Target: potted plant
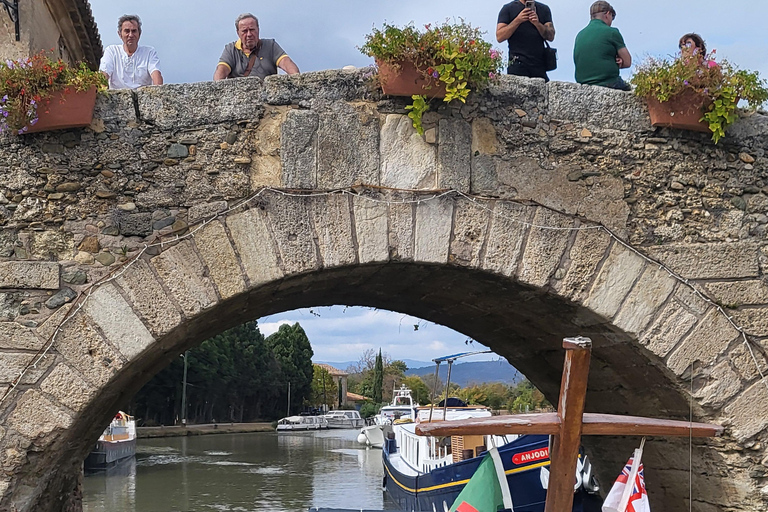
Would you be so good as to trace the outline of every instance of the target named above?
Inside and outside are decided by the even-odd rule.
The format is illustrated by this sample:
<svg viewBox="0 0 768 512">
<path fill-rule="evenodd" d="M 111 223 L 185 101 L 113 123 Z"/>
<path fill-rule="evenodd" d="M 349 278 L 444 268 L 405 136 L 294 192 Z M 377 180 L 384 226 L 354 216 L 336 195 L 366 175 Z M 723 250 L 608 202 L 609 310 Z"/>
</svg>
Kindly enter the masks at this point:
<svg viewBox="0 0 768 512">
<path fill-rule="evenodd" d="M 42 52 L 26 59 L 0 61 L 0 132 L 9 131 L 18 134 L 73 127 L 88 126 L 92 119 L 97 89 L 105 89 L 107 84 L 106 77 L 98 71 L 90 70 L 83 62 L 77 66 L 70 66 L 60 59 L 53 60 Z"/>
<path fill-rule="evenodd" d="M 429 109 L 429 98 L 442 98 L 446 103 L 455 100 L 465 102 L 470 91 L 483 85 L 498 75 L 502 62 L 501 53 L 481 38 L 483 32 L 460 19 L 460 23 L 427 24 L 421 32 L 411 24 L 401 28 L 387 24 L 367 35 L 365 44 L 360 48 L 361 52 L 374 58 L 379 69 L 379 78 L 384 94 L 410 96 L 414 102 L 407 106 L 408 114 L 419 134 L 424 134 L 421 122 L 423 113 Z"/>
<path fill-rule="evenodd" d="M 738 69 L 725 60 L 715 63 L 715 49 L 709 54 L 700 56 L 695 53 L 688 57 L 681 55 L 674 59 L 662 59 L 650 58 L 640 65 L 631 80 L 637 95 L 646 99 L 653 126 L 665 126 L 712 133 L 712 139 L 716 144 L 725 134 L 725 130 L 737 120 L 736 108 L 740 100 L 745 100 L 751 110 L 758 109 L 768 98 L 768 89 L 758 73 Z"/>
</svg>

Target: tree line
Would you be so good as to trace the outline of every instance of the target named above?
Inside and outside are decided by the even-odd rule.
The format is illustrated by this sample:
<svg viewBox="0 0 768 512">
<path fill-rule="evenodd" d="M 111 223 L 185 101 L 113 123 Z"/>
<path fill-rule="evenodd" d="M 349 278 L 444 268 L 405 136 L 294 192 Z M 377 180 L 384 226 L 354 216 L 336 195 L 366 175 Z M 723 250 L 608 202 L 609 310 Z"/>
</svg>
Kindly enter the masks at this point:
<svg viewBox="0 0 768 512">
<path fill-rule="evenodd" d="M 436 397 L 435 402 L 439 402 L 445 395 L 445 383 L 433 374 L 422 377 L 416 376 L 406 376 L 407 366 L 403 361 L 391 359 L 387 354 L 370 349 L 364 352 L 356 364 L 348 368 L 348 386 L 350 391 L 371 399 L 361 407 L 361 415 L 367 417 L 376 414 L 382 405 L 390 404 L 395 389 L 403 385 L 411 390 L 414 402 L 423 405 L 431 404 L 433 393 Z M 506 410 L 512 413 L 526 412 L 545 409 L 551 409 L 551 405 L 540 391 L 528 380 L 524 380 L 514 385 L 508 385 L 501 383 L 489 383 L 473 384 L 463 387 L 451 382 L 448 395 L 457 397 L 472 405 L 483 405 L 495 410 Z"/>
<path fill-rule="evenodd" d="M 205 341 L 187 352 L 187 423 L 238 422 L 275 419 L 300 412 L 310 398 L 313 389 L 314 369 L 311 361 L 313 353 L 308 337 L 299 324 L 281 325 L 276 333 L 263 337 L 255 320 L 241 325 Z M 181 355 L 145 385 L 134 397 L 128 409 L 143 425 L 170 425 L 179 423 L 183 416 L 181 409 L 184 362 Z M 290 411 L 288 405 L 290 384 Z"/>
</svg>

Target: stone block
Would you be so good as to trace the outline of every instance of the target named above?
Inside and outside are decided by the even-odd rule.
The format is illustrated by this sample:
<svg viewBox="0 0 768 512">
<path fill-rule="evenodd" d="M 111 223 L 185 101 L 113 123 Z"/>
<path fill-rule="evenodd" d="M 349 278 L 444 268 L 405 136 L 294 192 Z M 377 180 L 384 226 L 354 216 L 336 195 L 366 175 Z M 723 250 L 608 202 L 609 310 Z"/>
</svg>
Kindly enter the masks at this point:
<svg viewBox="0 0 768 512">
<path fill-rule="evenodd" d="M 308 203 L 311 199 L 300 197 L 282 197 L 277 200 L 271 202 L 267 208 L 267 216 L 275 236 L 276 243 L 279 250 L 286 275 L 308 271 L 318 268 L 318 251 L 314 241 L 315 236 L 309 216 Z"/>
<path fill-rule="evenodd" d="M 28 390 L 22 394 L 7 422 L 7 426 L 33 441 L 46 437 L 50 438 L 48 442 L 52 442 L 55 438 L 54 433 L 67 429 L 72 423 L 73 417 L 58 407 L 36 390 Z"/>
<path fill-rule="evenodd" d="M 370 87 L 365 75 L 370 75 L 370 69 L 363 68 L 350 73 L 333 70 L 314 71 L 291 75 L 274 75 L 267 77 L 264 81 L 264 92 L 261 97 L 266 103 L 274 105 L 284 105 L 297 104 L 302 101 L 352 101 L 356 99 L 361 99 L 370 95 Z"/>
<path fill-rule="evenodd" d="M 453 264 L 475 268 L 480 266 L 481 251 L 485 243 L 489 227 L 491 210 L 489 206 L 490 202 L 478 201 L 479 204 L 466 199 L 458 198 L 455 204 L 453 224 L 453 234 L 450 245 L 449 262 Z"/>
<path fill-rule="evenodd" d="M 386 203 L 378 202 L 362 197 L 356 196 L 353 200 L 356 236 L 358 247 L 359 262 L 363 264 L 377 262 L 385 262 L 389 260 L 388 221 L 388 209 Z"/>
<path fill-rule="evenodd" d="M 314 226 L 323 266 L 327 268 L 350 265 L 356 261 L 357 257 L 352 234 L 352 215 L 350 211 L 350 199 L 345 193 L 315 198 L 311 203 L 311 215 L 314 222 Z"/>
<path fill-rule="evenodd" d="M 389 244 L 390 258 L 393 260 L 405 261 L 412 260 L 414 256 L 414 204 L 406 203 L 399 204 L 395 203 L 389 203 Z"/>
<path fill-rule="evenodd" d="M 614 130 L 628 130 L 636 132 L 650 131 L 652 129 L 648 115 L 642 101 L 629 92 L 620 91 L 607 88 L 590 86 L 567 82 L 550 82 L 548 86 L 549 100 L 549 116 L 555 119 L 570 121 L 592 127 L 597 127 Z M 610 104 L 610 108 L 605 107 Z"/>
<path fill-rule="evenodd" d="M 191 225 L 223 212 L 229 207 L 226 201 L 214 201 L 216 202 L 198 204 L 190 207 L 187 214 L 187 222 Z"/>
<path fill-rule="evenodd" d="M 37 261 L 6 261 L 0 263 L 0 288 L 40 289 L 55 290 L 60 287 L 59 272 L 60 267 L 58 263 Z"/>
<path fill-rule="evenodd" d="M 98 389 L 84 380 L 72 369 L 64 364 L 59 364 L 53 370 L 40 384 L 40 390 L 51 396 L 60 404 L 76 412 L 81 412 L 95 395 Z"/>
<path fill-rule="evenodd" d="M 33 367 L 27 367 L 31 363 L 37 360 L 37 356 L 32 353 L 6 353 L 0 354 L 2 362 L 0 366 L 0 385 L 7 385 L 14 381 L 26 368 L 26 372 L 19 383 L 26 385 L 35 384 L 53 363 L 53 357 L 49 356 L 40 361 Z"/>
<path fill-rule="evenodd" d="M 222 299 L 227 299 L 245 291 L 245 284 L 239 262 L 222 223 L 218 221 L 212 221 L 195 233 L 194 240 L 199 252 L 205 263 Z"/>
<path fill-rule="evenodd" d="M 706 377 L 700 376 L 697 377 L 700 387 L 694 390 L 694 397 L 697 398 L 700 405 L 719 408 L 726 404 L 728 400 L 740 392 L 742 387 L 741 381 L 738 375 L 727 361 L 723 361 L 707 372 Z"/>
<path fill-rule="evenodd" d="M 656 321 L 644 334 L 639 341 L 644 345 L 652 352 L 662 358 L 666 357 L 673 349 L 685 336 L 696 323 L 698 318 L 675 302 L 671 301 L 658 316 Z"/>
<path fill-rule="evenodd" d="M 122 367 L 124 362 L 118 351 L 109 344 L 99 333 L 82 312 L 73 315 L 62 325 L 56 336 L 53 347 L 89 382 L 99 387 L 107 383 Z"/>
<path fill-rule="evenodd" d="M 604 258 L 612 240 L 609 234 L 602 229 L 581 229 L 577 234 L 568 256 L 567 270 L 562 279 L 554 283 L 554 287 L 562 295 L 578 301 L 583 301 L 596 274 L 600 263 Z"/>
<path fill-rule="evenodd" d="M 152 335 L 134 312 L 132 307 L 120 294 L 113 284 L 107 283 L 97 288 L 84 303 L 83 309 L 104 334 L 109 341 L 129 360 L 137 356 L 155 341 Z"/>
<path fill-rule="evenodd" d="M 190 317 L 194 316 L 216 304 L 217 300 L 216 293 L 206 270 L 203 264 L 194 250 L 190 242 L 183 242 L 152 258 L 151 264 L 185 315 Z"/>
<path fill-rule="evenodd" d="M 668 358 L 667 366 L 678 375 L 683 375 L 693 363 L 700 365 L 708 365 L 715 361 L 718 356 L 723 353 L 731 342 L 738 337 L 739 333 L 722 313 L 713 307 Z"/>
<path fill-rule="evenodd" d="M 613 318 L 622 303 L 645 266 L 645 260 L 633 252 L 619 245 L 615 245 L 609 255 L 595 280 L 584 304 L 598 314 L 607 318 Z"/>
<path fill-rule="evenodd" d="M 439 122 L 439 135 L 437 156 L 438 172 L 437 189 L 453 189 L 466 193 L 470 193 L 470 174 L 471 164 L 470 160 L 472 141 L 472 126 L 462 119 L 452 118 L 441 118 Z"/>
<path fill-rule="evenodd" d="M 261 209 L 252 209 L 244 212 L 229 216 L 226 221 L 243 267 L 250 282 L 250 286 L 254 287 L 280 278 L 284 275 L 278 263 L 277 250 L 273 244 L 272 237 L 267 227 L 266 215 Z"/>
<path fill-rule="evenodd" d="M 748 335 L 759 337 L 768 337 L 768 308 L 764 307 L 756 308 L 743 308 L 733 312 L 734 321 L 737 325 L 741 326 Z"/>
<path fill-rule="evenodd" d="M 292 110 L 287 115 L 281 129 L 281 160 L 283 176 L 282 181 L 284 187 L 298 189 L 312 189 L 317 188 L 317 170 L 318 164 L 317 150 L 319 117 L 316 112 L 303 110 Z"/>
<path fill-rule="evenodd" d="M 514 275 L 516 271 L 522 251 L 522 246 L 528 231 L 528 226 L 537 208 L 520 205 L 516 203 L 496 202 L 493 208 L 489 233 L 482 267 L 486 270 L 508 276 Z"/>
<path fill-rule="evenodd" d="M 492 122 L 487 118 L 482 117 L 473 120 L 471 127 L 471 153 L 481 155 L 494 155 L 498 154 L 500 146 L 496 130 Z"/>
<path fill-rule="evenodd" d="M 435 148 L 427 143 L 413 128 L 411 120 L 406 115 L 388 114 L 385 119 L 381 132 L 380 141 L 381 169 L 381 186 L 403 189 L 435 189 L 437 182 L 437 158 Z"/>
<path fill-rule="evenodd" d="M 152 225 L 152 214 L 147 212 L 148 213 L 140 213 L 124 214 L 119 217 L 118 226 L 119 224 L 120 233 L 124 236 L 136 236 L 145 237 L 151 235 L 153 230 Z"/>
<path fill-rule="evenodd" d="M 729 351 L 728 355 L 728 359 L 733 366 L 744 380 L 750 381 L 760 376 L 760 372 L 764 375 L 768 375 L 768 363 L 763 353 L 768 344 L 764 341 L 760 344 L 760 348 L 754 346 L 755 341 L 748 349 L 743 339 L 739 339 L 741 343 Z M 758 364 L 760 371 L 758 372 Z"/>
<path fill-rule="evenodd" d="M 133 309 L 147 324 L 150 330 L 157 338 L 169 332 L 181 322 L 181 315 L 172 301 L 166 294 L 152 272 L 148 263 L 143 260 L 135 260 L 122 274 L 117 277 L 116 281 L 132 304 Z"/>
<path fill-rule="evenodd" d="M 414 261 L 421 263 L 447 263 L 448 255 L 450 246 L 451 222 L 454 204 L 452 199 L 441 198 L 423 201 L 416 206 L 414 238 Z"/>
<path fill-rule="evenodd" d="M 317 187 L 321 189 L 331 189 L 348 187 L 357 184 L 379 185 L 379 125 L 378 112 L 370 105 L 361 105 L 356 107 L 343 102 L 335 102 L 322 109 L 319 120 L 317 144 Z"/>
<path fill-rule="evenodd" d="M 643 273 L 622 305 L 619 312 L 614 320 L 614 324 L 628 333 L 639 335 L 653 319 L 661 307 L 667 300 L 679 282 L 670 276 L 668 272 L 656 266 L 648 266 Z"/>
<path fill-rule="evenodd" d="M 768 425 L 768 417 L 765 413 L 768 409 L 768 389 L 762 380 L 754 384 L 739 396 L 731 401 L 729 405 L 725 407 L 725 412 L 731 420 L 731 430 L 735 438 L 739 441 L 744 441 L 765 430 Z"/>
<path fill-rule="evenodd" d="M 177 84 L 168 84 L 161 87 L 144 87 L 132 92 L 137 96 L 139 117 L 163 130 L 175 130 L 245 120 L 254 120 L 260 117 L 264 109 L 263 105 L 259 98 L 263 88 L 263 81 L 257 78 L 238 78 L 240 79 Z"/>
<path fill-rule="evenodd" d="M 37 351 L 44 344 L 43 340 L 37 337 L 34 331 L 19 324 L 14 322 L 0 322 L 0 349 L 7 349 L 12 350 L 16 349 Z"/>
<path fill-rule="evenodd" d="M 648 254 L 684 277 L 690 279 L 720 279 L 753 278 L 759 276 L 758 252 L 759 246 L 752 242 L 729 242 L 727 243 L 704 243 L 655 246 L 648 248 Z"/>
<path fill-rule="evenodd" d="M 768 303 L 768 285 L 762 280 L 749 280 L 745 281 L 713 282 L 706 283 L 704 287 L 710 296 L 714 298 L 718 303 L 731 307 L 736 307 L 746 305 L 762 305 Z"/>
<path fill-rule="evenodd" d="M 32 232 L 30 239 L 30 251 L 29 255 L 31 259 L 46 260 L 70 260 L 75 252 L 74 242 L 74 238 L 72 234 L 64 231 L 56 231 L 46 230 L 38 232 Z"/>
<path fill-rule="evenodd" d="M 136 119 L 136 111 L 134 107 L 133 96 L 133 91 L 129 90 L 111 90 L 109 94 L 98 94 L 96 100 L 93 118 L 102 122 L 97 124 L 100 126 L 105 123 L 117 125 L 123 125 Z M 99 130 L 104 131 L 103 128 L 96 127 L 92 122 L 92 127 L 95 127 Z"/>
<path fill-rule="evenodd" d="M 547 285 L 550 279 L 560 265 L 562 258 L 573 232 L 568 229 L 574 227 L 574 219 L 545 208 L 538 208 L 533 218 L 523 256 L 518 271 L 520 281 L 539 287 Z"/>
</svg>

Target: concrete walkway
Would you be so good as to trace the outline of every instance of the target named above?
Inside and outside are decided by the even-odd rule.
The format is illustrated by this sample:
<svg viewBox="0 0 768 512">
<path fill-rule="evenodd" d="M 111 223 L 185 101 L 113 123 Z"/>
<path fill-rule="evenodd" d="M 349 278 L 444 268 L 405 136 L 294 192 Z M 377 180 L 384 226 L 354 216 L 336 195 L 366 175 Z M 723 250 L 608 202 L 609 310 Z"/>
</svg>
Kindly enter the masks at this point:
<svg viewBox="0 0 768 512">
<path fill-rule="evenodd" d="M 218 423 L 216 424 L 208 424 L 179 426 L 137 427 L 137 438 L 144 438 L 171 437 L 202 435 L 238 433 L 263 432 L 273 432 L 274 428 L 271 423 Z"/>
</svg>

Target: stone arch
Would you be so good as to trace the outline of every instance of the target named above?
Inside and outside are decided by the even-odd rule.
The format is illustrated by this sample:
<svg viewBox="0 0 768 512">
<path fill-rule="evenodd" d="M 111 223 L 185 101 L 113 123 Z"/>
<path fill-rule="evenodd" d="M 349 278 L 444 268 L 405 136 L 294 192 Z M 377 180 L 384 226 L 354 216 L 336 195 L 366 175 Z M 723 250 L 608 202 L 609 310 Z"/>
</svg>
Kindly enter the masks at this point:
<svg viewBox="0 0 768 512">
<path fill-rule="evenodd" d="M 117 405 L 186 348 L 245 320 L 303 306 L 341 304 L 373 306 L 399 311 L 447 325 L 491 347 L 527 375 L 550 399 L 557 394 L 562 360 L 559 344 L 564 335 L 590 335 L 595 345 L 587 402 L 588 409 L 604 412 L 685 418 L 688 414 L 690 377 L 694 374 L 694 419 L 717 421 L 729 425 L 726 439 L 693 447 L 697 473 L 696 508 L 718 510 L 735 503 L 758 510 L 757 481 L 734 453 L 752 445 L 768 419 L 755 413 L 766 396 L 752 360 L 745 354 L 742 335 L 716 305 L 706 301 L 663 267 L 587 221 L 535 204 L 474 197 L 454 192 L 421 193 L 359 187 L 345 191 L 306 193 L 264 189 L 236 207 L 212 215 L 182 236 L 171 236 L 146 248 L 143 253 L 35 329 L 3 323 L 18 344 L 37 349 L 54 336 L 50 351 L 0 406 L 0 443 L 4 456 L 0 506 L 22 510 L 57 510 L 71 506 L 81 459 Z M 655 510 L 675 511 L 687 508 L 687 443 L 656 441 L 648 451 L 647 462 Z M 617 439 L 588 445 L 600 461 L 604 485 L 624 462 L 632 441 Z"/>
</svg>

